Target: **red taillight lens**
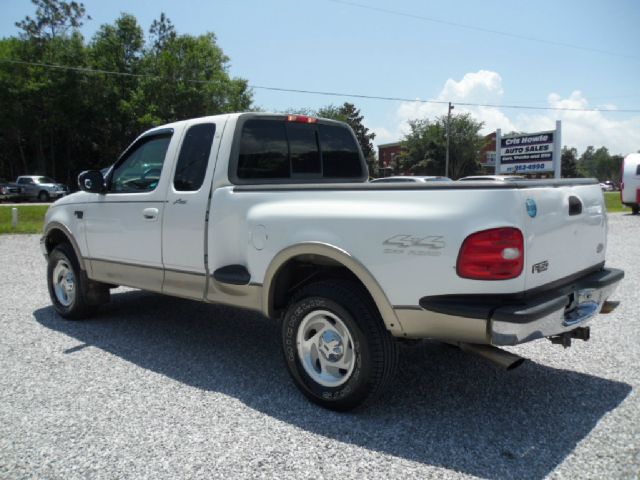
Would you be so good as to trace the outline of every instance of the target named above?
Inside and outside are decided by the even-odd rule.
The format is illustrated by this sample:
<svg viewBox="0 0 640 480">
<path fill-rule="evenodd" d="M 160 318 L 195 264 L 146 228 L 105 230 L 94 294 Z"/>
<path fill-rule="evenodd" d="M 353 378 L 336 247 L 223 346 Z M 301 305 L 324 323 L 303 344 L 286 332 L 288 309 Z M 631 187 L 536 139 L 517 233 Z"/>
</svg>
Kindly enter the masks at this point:
<svg viewBox="0 0 640 480">
<path fill-rule="evenodd" d="M 458 256 L 456 269 L 459 276 L 465 278 L 483 280 L 502 280 L 516 278 L 522 273 L 524 262 L 524 244 L 522 232 L 518 228 L 504 227 L 477 232 L 467 237 L 463 243 Z"/>
<path fill-rule="evenodd" d="M 317 119 L 316 118 L 304 115 L 288 115 L 287 117 L 287 121 L 291 122 L 302 123 L 312 124 L 317 123 Z"/>
</svg>

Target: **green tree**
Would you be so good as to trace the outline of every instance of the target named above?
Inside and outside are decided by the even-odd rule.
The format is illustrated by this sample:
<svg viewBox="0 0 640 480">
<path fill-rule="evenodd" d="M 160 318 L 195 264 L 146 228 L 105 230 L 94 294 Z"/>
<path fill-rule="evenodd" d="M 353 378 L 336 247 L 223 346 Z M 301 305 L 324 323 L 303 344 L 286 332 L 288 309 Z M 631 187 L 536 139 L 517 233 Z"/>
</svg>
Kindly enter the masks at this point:
<svg viewBox="0 0 640 480">
<path fill-rule="evenodd" d="M 579 172 L 586 177 L 595 177 L 601 181 L 610 180 L 620 182 L 620 171 L 623 158 L 621 155 L 611 155 L 606 147 L 601 147 L 596 150 L 593 146 L 589 146 L 580 157 L 578 164 Z"/>
<path fill-rule="evenodd" d="M 124 13 L 112 24 L 102 25 L 88 44 L 77 30 L 87 17 L 82 3 L 54 0 L 33 0 L 36 10 L 34 18 L 28 17 L 17 24 L 24 30 L 18 37 L 0 39 L 0 58 L 13 61 L 0 63 L 0 177 L 14 177 L 20 174 L 47 174 L 73 185 L 80 170 L 110 165 L 126 145 L 144 128 L 169 121 L 197 116 L 252 109 L 252 98 L 246 80 L 231 78 L 228 73 L 229 60 L 216 43 L 214 35 L 179 36 L 168 18 L 163 15 L 151 25 L 148 46 L 136 18 Z M 68 66 L 73 68 L 51 68 L 43 64 Z"/>
<path fill-rule="evenodd" d="M 150 27 L 149 32 L 150 41 L 152 44 L 152 49 L 157 52 L 164 49 L 168 42 L 175 39 L 177 35 L 174 26 L 168 17 L 162 12 L 159 18 L 153 21 Z"/>
<path fill-rule="evenodd" d="M 135 106 L 140 127 L 192 117 L 250 110 L 252 102 L 252 95 L 247 80 L 229 77 L 229 59 L 217 44 L 213 32 L 198 36 L 184 35 L 166 37 L 161 48 L 148 53 L 144 60 L 144 69 L 148 76 L 140 80 L 139 87 L 135 92 Z"/>
<path fill-rule="evenodd" d="M 403 141 L 403 152 L 399 160 L 399 164 L 396 168 L 395 173 L 406 172 L 422 175 L 444 175 L 445 163 L 446 140 L 444 140 L 446 131 L 444 125 L 439 122 L 432 122 L 427 119 L 418 119 L 409 121 L 410 132 L 405 137 Z"/>
<path fill-rule="evenodd" d="M 141 80 L 139 75 L 143 75 L 144 34 L 135 17 L 124 13 L 111 24 L 101 25 L 88 46 L 90 68 L 114 73 L 90 76 L 91 90 L 95 93 L 94 102 L 87 107 L 107 121 L 101 122 L 91 122 L 88 135 L 94 139 L 95 148 L 98 158 L 94 160 L 104 166 L 114 161 L 124 145 L 131 141 L 139 132 L 139 127 L 136 119 L 133 105 L 135 93 Z"/>
<path fill-rule="evenodd" d="M 445 175 L 447 116 L 438 117 L 432 122 L 427 119 L 409 121 L 410 131 L 403 140 L 404 153 L 401 159 L 401 167 L 405 172 L 422 175 Z M 449 177 L 456 178 L 477 173 L 479 166 L 479 153 L 486 139 L 479 133 L 484 124 L 473 119 L 469 113 L 451 115 L 450 134 L 450 148 Z"/>
<path fill-rule="evenodd" d="M 607 179 L 609 179 L 619 185 L 622 179 L 621 174 L 622 167 L 624 160 L 624 156 L 619 154 L 610 156 L 610 163 L 608 175 Z"/>
<path fill-rule="evenodd" d="M 13 150 L 18 152 L 21 160 L 21 173 L 48 173 L 65 177 L 67 173 L 66 159 L 72 157 L 75 139 L 74 127 L 81 127 L 77 113 L 85 91 L 81 75 L 76 71 L 48 68 L 37 64 L 68 64 L 81 66 L 85 64 L 84 40 L 78 30 L 86 17 L 84 6 L 78 3 L 55 0 L 32 0 L 37 9 L 35 18 L 28 17 L 15 24 L 23 30 L 18 41 L 12 40 L 12 58 L 26 63 L 14 68 L 9 104 L 22 103 L 20 107 L 13 112 L 17 115 L 3 118 L 10 126 Z"/>
<path fill-rule="evenodd" d="M 586 177 L 591 177 L 595 176 L 596 168 L 596 161 L 594 157 L 595 151 L 594 146 L 588 146 L 586 150 L 582 154 L 579 159 L 578 164 L 578 169 L 581 174 Z"/>
<path fill-rule="evenodd" d="M 575 178 L 580 176 L 577 167 L 578 160 L 577 149 L 564 146 L 561 153 L 561 177 L 566 178 Z"/>
<path fill-rule="evenodd" d="M 61 0 L 31 0 L 36 7 L 36 11 L 35 18 L 27 16 L 21 21 L 15 23 L 15 25 L 24 31 L 23 35 L 29 39 L 33 39 L 50 40 L 57 37 L 66 36 L 70 29 L 76 31 L 83 25 L 85 17 L 90 20 L 90 16 L 86 15 L 84 4 L 73 1 L 69 2 Z"/>
</svg>

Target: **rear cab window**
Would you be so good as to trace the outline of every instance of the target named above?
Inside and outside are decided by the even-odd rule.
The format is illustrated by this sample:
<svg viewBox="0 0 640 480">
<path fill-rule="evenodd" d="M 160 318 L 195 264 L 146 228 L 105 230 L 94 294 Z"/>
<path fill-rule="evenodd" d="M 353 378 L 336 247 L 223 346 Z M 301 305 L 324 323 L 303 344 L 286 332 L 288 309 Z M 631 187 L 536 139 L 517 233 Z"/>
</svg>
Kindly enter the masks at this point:
<svg viewBox="0 0 640 480">
<path fill-rule="evenodd" d="M 362 182 L 367 179 L 366 166 L 355 137 L 351 130 L 343 124 L 320 120 L 315 123 L 301 123 L 287 120 L 286 116 L 278 117 L 240 117 L 236 130 L 229 168 L 229 179 L 236 184 L 269 184 Z"/>
<path fill-rule="evenodd" d="M 211 123 L 195 124 L 189 128 L 185 135 L 177 162 L 173 181 L 174 189 L 178 191 L 190 192 L 199 190 L 203 183 L 208 164 L 215 132 L 215 124 Z"/>
</svg>

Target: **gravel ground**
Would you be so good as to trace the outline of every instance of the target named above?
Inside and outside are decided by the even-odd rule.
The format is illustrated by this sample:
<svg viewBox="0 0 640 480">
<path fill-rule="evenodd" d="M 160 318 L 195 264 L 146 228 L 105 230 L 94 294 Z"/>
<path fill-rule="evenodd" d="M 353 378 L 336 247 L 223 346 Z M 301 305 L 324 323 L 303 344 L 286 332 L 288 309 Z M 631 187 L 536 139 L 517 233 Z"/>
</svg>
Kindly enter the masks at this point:
<svg viewBox="0 0 640 480">
<path fill-rule="evenodd" d="M 512 349 L 531 360 L 513 372 L 504 372 L 482 360 L 433 341 L 403 348 L 398 376 L 389 392 L 366 410 L 345 414 L 330 413 L 308 403 L 291 383 L 278 349 L 276 327 L 259 315 L 121 288 L 94 319 L 82 322 L 64 321 L 51 310 L 45 284 L 45 264 L 39 252 L 37 236 L 1 236 L 0 316 L 4 330 L 0 340 L 0 478 L 129 478 L 133 479 L 220 478 L 487 478 L 491 479 L 588 478 L 638 478 L 640 474 L 640 333 L 640 259 L 635 248 L 640 237 L 640 218 L 616 213 L 610 217 L 609 265 L 625 268 L 627 276 L 614 296 L 623 302 L 617 311 L 592 323 L 592 340 L 565 350 L 544 340 Z"/>
</svg>

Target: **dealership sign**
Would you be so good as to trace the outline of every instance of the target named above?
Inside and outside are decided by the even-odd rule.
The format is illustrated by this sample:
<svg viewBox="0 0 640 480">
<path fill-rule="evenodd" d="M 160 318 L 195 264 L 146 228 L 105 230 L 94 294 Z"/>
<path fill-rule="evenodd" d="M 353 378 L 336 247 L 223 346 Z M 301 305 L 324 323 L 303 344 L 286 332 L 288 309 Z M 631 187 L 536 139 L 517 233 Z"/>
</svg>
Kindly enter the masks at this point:
<svg viewBox="0 0 640 480">
<path fill-rule="evenodd" d="M 501 136 L 498 129 L 496 142 L 500 149 L 496 153 L 496 173 L 503 174 L 533 174 L 545 172 L 555 172 L 558 179 L 560 171 L 560 122 L 557 122 L 556 130 L 525 134 L 516 134 Z"/>
</svg>

